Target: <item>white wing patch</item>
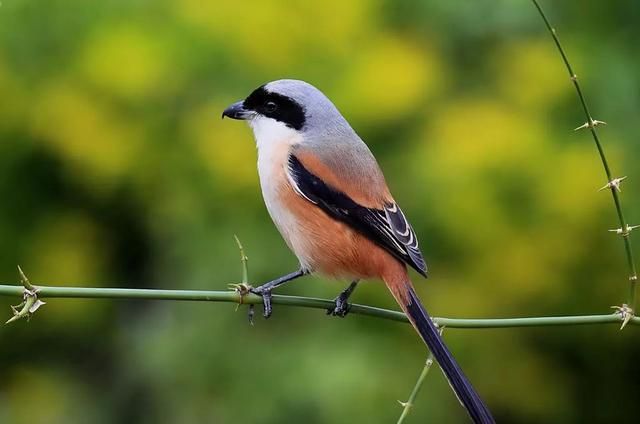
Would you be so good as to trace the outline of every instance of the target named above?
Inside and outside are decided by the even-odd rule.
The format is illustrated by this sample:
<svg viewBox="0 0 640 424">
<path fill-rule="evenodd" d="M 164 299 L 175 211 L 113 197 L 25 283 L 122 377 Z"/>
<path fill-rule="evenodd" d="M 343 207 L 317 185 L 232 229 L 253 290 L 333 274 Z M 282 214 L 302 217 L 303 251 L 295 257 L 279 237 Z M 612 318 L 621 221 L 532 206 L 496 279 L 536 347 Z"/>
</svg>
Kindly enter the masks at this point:
<svg viewBox="0 0 640 424">
<path fill-rule="evenodd" d="M 386 220 L 393 231 L 395 238 L 403 244 L 407 253 L 415 263 L 415 265 L 425 273 L 427 269 L 426 263 L 419 249 L 419 243 L 416 235 L 401 209 L 395 203 L 391 204 L 385 205 L 384 210 L 386 216 Z"/>
</svg>

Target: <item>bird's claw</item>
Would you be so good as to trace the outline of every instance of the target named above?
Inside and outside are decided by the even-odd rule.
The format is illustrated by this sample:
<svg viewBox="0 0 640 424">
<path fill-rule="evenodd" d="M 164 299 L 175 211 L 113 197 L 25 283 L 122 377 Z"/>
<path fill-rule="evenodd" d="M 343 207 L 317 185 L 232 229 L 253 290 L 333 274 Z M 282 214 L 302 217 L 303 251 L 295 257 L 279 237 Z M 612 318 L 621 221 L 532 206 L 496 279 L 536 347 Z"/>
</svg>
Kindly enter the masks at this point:
<svg viewBox="0 0 640 424">
<path fill-rule="evenodd" d="M 262 297 L 263 303 L 263 315 L 265 319 L 269 318 L 272 314 L 272 293 L 270 289 L 264 289 L 259 287 L 257 288 L 251 288 L 249 291 L 252 293 Z"/>
<path fill-rule="evenodd" d="M 332 308 L 328 308 L 326 314 L 328 315 L 337 316 L 343 318 L 348 314 L 351 308 L 351 304 L 349 304 L 346 300 L 341 297 L 343 296 L 339 296 L 334 300 L 335 306 Z"/>
<path fill-rule="evenodd" d="M 240 298 L 239 305 L 243 303 L 243 299 L 247 294 L 251 293 L 262 297 L 264 310 L 263 315 L 265 318 L 269 318 L 272 313 L 272 294 L 270 289 L 266 289 L 259 287 L 255 288 L 246 283 L 241 283 L 237 284 L 230 284 L 229 288 L 240 294 Z M 250 303 L 249 308 L 248 317 L 250 324 L 254 324 L 253 318 L 254 316 L 254 305 Z"/>
</svg>

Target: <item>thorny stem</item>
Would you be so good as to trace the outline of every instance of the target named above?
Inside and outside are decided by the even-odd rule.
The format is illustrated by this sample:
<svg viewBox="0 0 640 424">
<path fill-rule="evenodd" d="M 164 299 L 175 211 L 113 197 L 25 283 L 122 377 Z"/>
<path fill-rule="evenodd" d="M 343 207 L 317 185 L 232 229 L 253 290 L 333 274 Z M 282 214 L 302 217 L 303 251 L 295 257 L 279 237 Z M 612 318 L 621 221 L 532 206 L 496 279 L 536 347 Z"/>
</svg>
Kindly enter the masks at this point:
<svg viewBox="0 0 640 424">
<path fill-rule="evenodd" d="M 236 234 L 234 237 L 240 252 L 240 257 L 242 268 L 242 280 L 241 284 L 231 284 L 228 286 L 240 295 L 240 302 L 236 308 L 236 311 L 240 305 L 244 303 L 244 296 L 250 292 L 250 286 L 248 282 L 248 258 L 245 253 L 243 246 L 240 241 Z M 248 318 L 251 325 L 255 324 L 253 318 L 255 313 L 255 309 L 254 304 L 250 304 L 249 306 Z"/>
<path fill-rule="evenodd" d="M 614 180 L 605 154 L 596 130 L 596 124 L 600 122 L 593 119 L 575 73 L 572 68 L 555 30 L 551 25 L 545 13 L 537 0 L 532 0 L 533 3 L 544 21 L 546 26 L 549 31 L 562 58 L 578 96 L 587 120 L 586 127 L 589 129 L 595 143 L 609 183 Z M 628 305 L 631 309 L 632 315 L 635 310 L 635 297 L 637 278 L 638 280 L 632 247 L 629 239 L 630 233 L 628 225 L 624 215 L 618 190 L 615 185 L 609 185 L 610 190 L 613 198 L 622 233 L 629 273 L 629 279 L 630 283 L 629 290 Z"/>
<path fill-rule="evenodd" d="M 203 301 L 240 303 L 245 304 L 262 304 L 262 297 L 252 294 L 242 295 L 235 291 L 166 290 L 156 289 L 91 288 L 77 287 L 55 287 L 38 285 L 38 292 L 39 298 L 62 298 L 125 299 Z M 618 312 L 613 314 L 566 316 L 507 318 L 477 319 L 432 318 L 437 325 L 452 328 L 496 328 L 573 325 L 606 324 L 621 324 L 622 318 Z M 334 300 L 293 296 L 273 295 L 272 303 L 285 305 L 321 309 L 325 310 L 335 305 Z M 400 312 L 365 305 L 353 304 L 349 313 L 364 315 L 401 322 L 408 322 L 406 316 Z M 23 297 L 24 287 L 12 285 L 0 285 L 0 296 Z M 629 324 L 640 325 L 640 317 L 634 317 L 630 319 Z"/>
<path fill-rule="evenodd" d="M 8 324 L 23 318 L 28 318 L 46 302 L 38 299 L 37 294 L 40 290 L 31 284 L 29 280 L 24 273 L 20 266 L 17 267 L 20 279 L 23 286 L 22 293 L 23 302 L 15 306 L 11 306 L 14 315 L 4 323 Z"/>
<path fill-rule="evenodd" d="M 234 235 L 235 240 L 238 246 L 240 252 L 240 256 L 242 267 L 242 283 L 244 284 L 248 284 L 248 258 L 245 253 L 243 246 L 240 241 L 238 237 Z"/>
<path fill-rule="evenodd" d="M 415 399 L 422 386 L 423 383 L 434 361 L 434 357 L 432 352 L 430 351 L 424 366 L 412 391 L 410 395 L 408 400 L 405 402 L 398 401 L 403 408 L 403 410 L 396 424 L 402 424 L 405 418 L 409 413 L 414 404 Z M 440 332 L 441 337 L 445 327 L 441 327 Z"/>
</svg>

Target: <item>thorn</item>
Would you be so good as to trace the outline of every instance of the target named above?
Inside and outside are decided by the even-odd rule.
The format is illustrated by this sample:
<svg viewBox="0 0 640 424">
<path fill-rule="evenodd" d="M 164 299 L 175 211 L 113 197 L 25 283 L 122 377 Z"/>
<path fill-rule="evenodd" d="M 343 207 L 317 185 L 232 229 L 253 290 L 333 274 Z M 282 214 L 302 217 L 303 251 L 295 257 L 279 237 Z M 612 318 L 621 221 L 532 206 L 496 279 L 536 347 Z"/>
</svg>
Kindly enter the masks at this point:
<svg viewBox="0 0 640 424">
<path fill-rule="evenodd" d="M 588 123 L 586 123 L 574 129 L 574 131 L 579 131 L 577 130 L 588 128 Z"/>
<path fill-rule="evenodd" d="M 26 289 L 31 291 L 35 291 L 37 289 L 30 283 L 29 279 L 28 279 L 19 264 L 17 267 L 19 275 L 21 282 Z"/>
<path fill-rule="evenodd" d="M 242 283 L 244 284 L 248 284 L 248 259 L 249 259 L 246 255 L 243 247 L 238 237 L 234 233 L 234 237 L 240 252 L 240 256 L 242 273 Z"/>
<path fill-rule="evenodd" d="M 235 290 L 240 296 L 238 304 L 236 307 L 236 312 L 243 302 L 245 295 L 250 294 L 253 287 L 248 282 L 248 258 L 246 255 L 243 247 L 238 236 L 234 234 L 234 238 L 240 252 L 240 257 L 242 269 L 242 282 L 239 284 L 230 284 L 228 288 Z M 255 308 L 253 304 L 250 304 L 248 310 L 248 318 L 250 325 L 254 326 L 254 320 Z"/>
<path fill-rule="evenodd" d="M 398 400 L 397 402 L 404 408 L 411 408 L 412 404 L 409 402 L 405 402 Z"/>
<path fill-rule="evenodd" d="M 35 294 L 29 295 L 26 294 L 26 288 L 25 290 L 25 300 L 17 306 L 12 306 L 13 315 L 10 319 L 5 322 L 5 324 L 8 324 L 23 318 L 30 316 L 30 311 L 34 305 L 37 299 Z"/>
<path fill-rule="evenodd" d="M 614 309 L 616 314 L 619 314 L 622 320 L 622 324 L 620 328 L 620 330 L 622 330 L 634 316 L 634 312 L 632 308 L 626 304 L 622 304 L 621 306 L 611 306 L 612 309 Z"/>
<path fill-rule="evenodd" d="M 243 304 L 243 297 L 250 293 L 250 291 L 253 287 L 251 285 L 244 283 L 234 283 L 232 284 L 228 284 L 228 288 L 240 294 L 240 299 L 239 304 Z"/>
<path fill-rule="evenodd" d="M 239 307 L 244 303 L 243 301 L 245 296 L 251 293 L 252 286 L 248 284 L 244 283 L 237 284 L 228 284 L 228 288 L 235 291 L 235 292 L 239 293 L 239 301 L 234 311 L 238 311 Z M 250 324 L 254 326 L 254 318 L 255 310 L 254 304 L 249 304 L 248 313 L 248 319 Z"/>
<path fill-rule="evenodd" d="M 5 322 L 5 326 L 6 325 L 18 320 L 19 319 L 23 317 L 21 316 L 20 316 L 17 314 L 15 315 Z"/>
<path fill-rule="evenodd" d="M 630 233 L 631 231 L 640 227 L 640 225 L 635 225 L 631 226 L 626 224 L 626 228 L 620 228 L 607 230 L 610 232 L 614 232 L 618 235 L 622 235 L 623 237 L 627 237 Z"/>
<path fill-rule="evenodd" d="M 243 245 L 241 243 L 237 235 L 234 234 L 234 237 L 241 254 L 241 261 L 246 261 L 249 259 L 246 255 L 244 251 Z"/>
<path fill-rule="evenodd" d="M 603 121 L 591 119 L 589 122 L 586 122 L 582 125 L 574 129 L 574 131 L 577 131 L 581 129 L 592 128 L 594 128 L 599 125 L 607 125 L 607 123 Z"/>
<path fill-rule="evenodd" d="M 616 191 L 621 192 L 621 187 L 620 189 L 621 182 L 625 180 L 628 176 L 622 176 L 624 177 L 615 178 L 606 184 L 606 185 L 599 189 L 599 191 L 606 190 L 604 189 L 610 188 L 614 188 Z"/>
<path fill-rule="evenodd" d="M 578 78 L 576 74 L 574 74 L 570 76 L 570 80 L 575 82 L 576 80 L 577 82 Z"/>
<path fill-rule="evenodd" d="M 638 280 L 638 279 L 637 275 L 632 275 L 629 277 L 629 281 L 630 281 L 634 282 Z"/>
<path fill-rule="evenodd" d="M 5 324 L 9 324 L 10 323 L 26 317 L 28 319 L 42 306 L 47 303 L 38 299 L 37 296 L 39 289 L 31 284 L 29 280 L 24 273 L 20 266 L 18 266 L 18 271 L 22 285 L 24 286 L 23 293 L 23 301 L 19 304 L 11 307 L 13 315 Z"/>
<path fill-rule="evenodd" d="M 35 313 L 40 307 L 46 304 L 47 303 L 39 299 L 36 299 L 32 306 L 28 309 L 29 315 L 31 315 Z"/>
</svg>

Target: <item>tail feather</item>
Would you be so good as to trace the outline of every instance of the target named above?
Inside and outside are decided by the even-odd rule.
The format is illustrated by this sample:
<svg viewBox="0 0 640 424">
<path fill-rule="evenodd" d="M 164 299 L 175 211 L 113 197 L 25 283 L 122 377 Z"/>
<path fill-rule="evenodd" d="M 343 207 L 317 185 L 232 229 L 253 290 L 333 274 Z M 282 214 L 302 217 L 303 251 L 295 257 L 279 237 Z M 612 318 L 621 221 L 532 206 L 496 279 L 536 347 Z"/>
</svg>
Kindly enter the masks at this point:
<svg viewBox="0 0 640 424">
<path fill-rule="evenodd" d="M 496 424 L 489 410 L 464 374 L 441 338 L 438 331 L 414 290 L 412 285 L 409 281 L 402 286 L 403 292 L 398 292 L 390 285 L 392 293 L 425 343 L 432 353 L 441 368 L 459 400 L 467 410 L 474 423 L 481 424 Z"/>
</svg>

